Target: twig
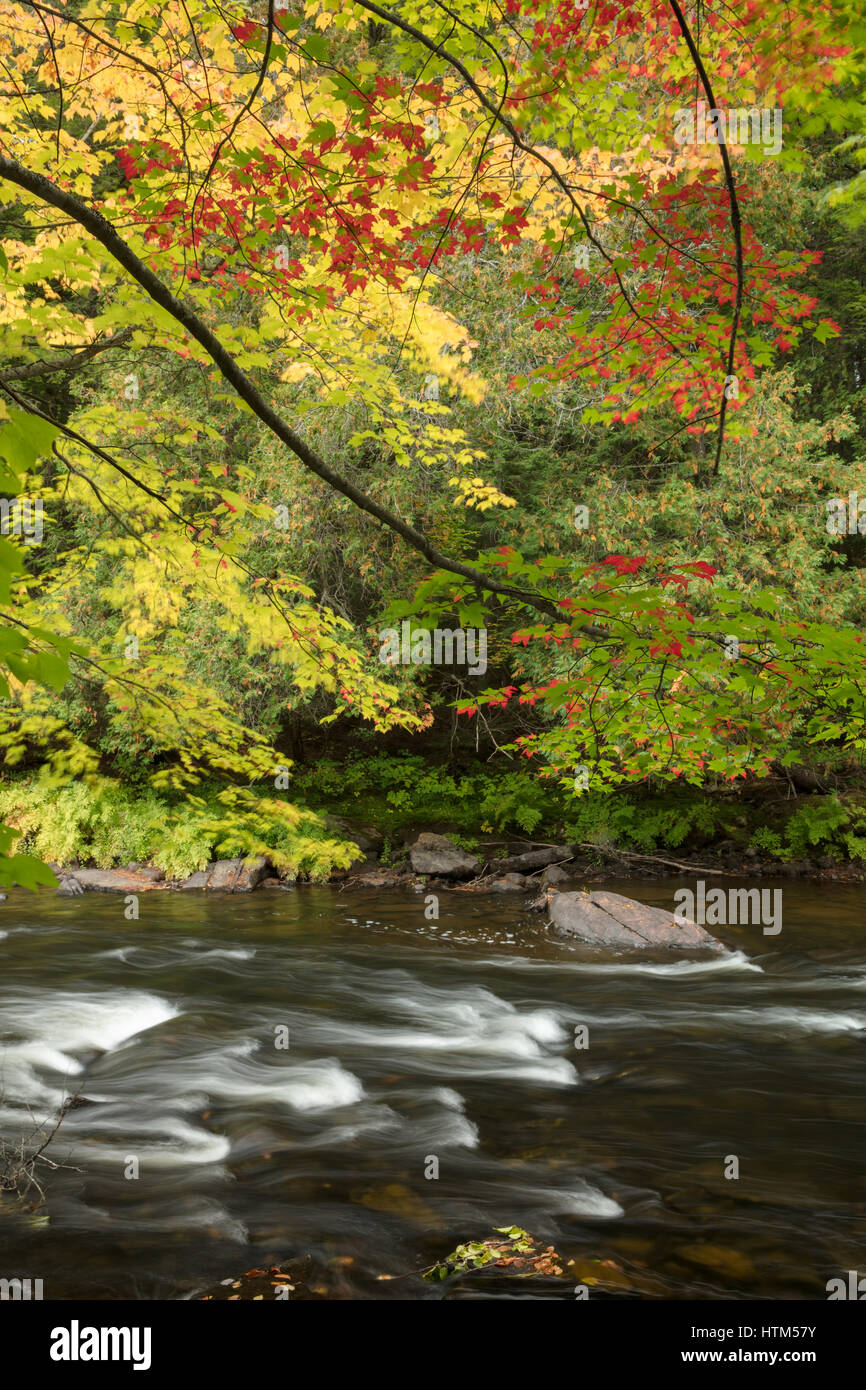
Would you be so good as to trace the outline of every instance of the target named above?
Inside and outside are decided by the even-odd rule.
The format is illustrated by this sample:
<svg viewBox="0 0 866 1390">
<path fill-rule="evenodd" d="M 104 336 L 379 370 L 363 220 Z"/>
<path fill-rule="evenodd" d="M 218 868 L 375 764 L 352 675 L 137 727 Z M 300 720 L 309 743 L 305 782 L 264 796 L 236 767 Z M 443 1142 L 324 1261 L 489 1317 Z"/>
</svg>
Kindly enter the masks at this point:
<svg viewBox="0 0 866 1390">
<path fill-rule="evenodd" d="M 591 850 L 614 857 L 633 858 L 652 861 L 687 870 L 725 876 L 737 876 L 735 871 L 711 868 L 671 860 L 666 858 L 618 849 L 611 849 L 595 844 L 580 842 L 579 847 Z"/>
</svg>

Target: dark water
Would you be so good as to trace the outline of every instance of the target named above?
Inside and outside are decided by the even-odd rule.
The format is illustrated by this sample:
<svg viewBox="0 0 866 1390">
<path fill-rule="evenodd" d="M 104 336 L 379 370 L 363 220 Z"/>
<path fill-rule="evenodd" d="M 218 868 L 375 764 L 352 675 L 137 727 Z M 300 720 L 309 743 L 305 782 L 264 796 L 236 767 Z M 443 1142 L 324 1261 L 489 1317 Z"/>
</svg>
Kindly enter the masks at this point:
<svg viewBox="0 0 866 1390">
<path fill-rule="evenodd" d="M 73 901 L 14 892 L 0 911 L 0 1132 L 10 1137 L 54 1113 L 64 1094 L 80 1095 L 48 1153 L 80 1171 L 41 1171 L 48 1201 L 32 1213 L 0 1205 L 0 1275 L 42 1277 L 45 1298 L 184 1298 L 237 1271 L 310 1253 L 318 1288 L 332 1298 L 497 1297 L 502 1282 L 431 1284 L 417 1274 L 456 1246 L 514 1222 L 556 1247 L 569 1279 L 522 1283 L 521 1297 L 572 1297 L 575 1283 L 594 1278 L 591 1297 L 824 1299 L 826 1281 L 850 1269 L 866 1270 L 866 1071 L 866 954 L 861 887 L 786 885 L 782 934 L 765 938 L 758 927 L 723 930 L 731 954 L 708 962 L 626 961 L 555 941 L 512 900 L 442 894 L 440 921 L 428 923 L 420 895 L 324 888 L 217 898 L 157 893 L 142 897 L 140 921 L 125 921 L 123 899 L 91 894 Z M 676 883 L 628 882 L 618 890 L 670 908 Z M 575 1026 L 589 1027 L 589 1049 L 575 1049 Z M 289 1050 L 274 1047 L 280 1027 L 289 1029 Z M 141 1176 L 123 1176 L 135 1157 Z M 436 1157 L 439 1179 L 424 1178 Z"/>
</svg>

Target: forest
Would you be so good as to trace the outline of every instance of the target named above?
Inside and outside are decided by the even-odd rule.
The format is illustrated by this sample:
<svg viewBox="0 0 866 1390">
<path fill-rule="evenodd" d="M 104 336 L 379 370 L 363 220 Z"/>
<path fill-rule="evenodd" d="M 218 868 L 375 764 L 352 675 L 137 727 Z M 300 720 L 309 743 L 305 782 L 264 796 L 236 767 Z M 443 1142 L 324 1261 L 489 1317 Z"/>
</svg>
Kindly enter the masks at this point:
<svg viewBox="0 0 866 1390">
<path fill-rule="evenodd" d="M 2 58 L 0 455 L 3 461 L 2 628 L 3 872 L 8 882 L 48 882 L 43 862 L 151 862 L 178 876 L 221 854 L 267 855 L 282 873 L 319 879 L 348 861 L 323 812 L 355 815 L 397 834 L 404 823 L 436 822 L 462 835 L 561 837 L 646 852 L 727 842 L 778 863 L 814 853 L 857 864 L 866 850 L 862 747 L 864 298 L 862 27 L 857 6 L 709 5 L 517 2 L 480 6 L 106 4 L 4 4 Z M 434 632 L 484 634 L 483 663 L 423 658 Z M 386 633 L 402 629 L 417 648 L 388 657 Z"/>
<path fill-rule="evenodd" d="M 658 1304 L 689 1303 L 666 1350 L 678 1365 L 721 1299 L 739 1303 L 737 1360 L 816 1360 L 750 1340 L 770 1301 L 863 1299 L 863 884 L 866 879 L 866 15 L 850 0 L 0 0 L 0 1301 L 150 1303 L 124 1327 L 55 1326 L 40 1361 L 123 1360 L 158 1374 L 169 1366 L 156 1305 L 222 1301 L 541 1300 L 643 1308 L 645 1339 L 580 1313 L 610 1359 L 661 1357 Z M 183 1323 L 184 1370 L 221 1369 L 224 1343 Z M 286 1335 L 251 1308 L 237 1345 L 281 1357 Z M 789 1335 L 815 1338 L 812 1309 Z M 820 1352 L 825 1379 L 841 1319 Z"/>
</svg>

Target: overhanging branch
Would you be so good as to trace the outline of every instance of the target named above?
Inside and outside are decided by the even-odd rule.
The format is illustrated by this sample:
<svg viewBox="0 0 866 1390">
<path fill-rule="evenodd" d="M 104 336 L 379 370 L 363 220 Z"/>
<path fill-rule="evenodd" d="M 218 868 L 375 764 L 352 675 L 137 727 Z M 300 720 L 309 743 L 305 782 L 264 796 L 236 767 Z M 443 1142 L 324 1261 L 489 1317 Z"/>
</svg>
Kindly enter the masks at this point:
<svg viewBox="0 0 866 1390">
<path fill-rule="evenodd" d="M 730 217 L 735 246 L 736 291 L 726 369 L 727 378 L 733 375 L 735 352 L 741 314 L 744 289 L 744 264 L 741 217 L 731 163 L 722 128 L 718 141 L 730 206 Z M 678 0 L 668 0 L 676 17 L 711 110 L 717 109 L 709 77 Z M 718 475 L 724 441 L 727 401 L 727 379 L 720 404 L 717 444 L 712 476 Z"/>
<path fill-rule="evenodd" d="M 7 180 L 68 215 L 93 236 L 162 309 L 169 313 L 204 349 L 228 383 L 262 423 L 295 455 L 304 467 L 358 507 L 395 532 L 433 566 L 463 578 L 479 589 L 513 598 L 551 616 L 562 617 L 554 602 L 542 595 L 499 582 L 480 571 L 442 554 L 423 534 L 363 492 L 326 463 L 276 412 L 221 342 L 194 311 L 180 301 L 142 261 L 101 214 L 73 194 L 62 189 L 46 177 L 5 156 L 0 156 L 0 179 Z"/>
<path fill-rule="evenodd" d="M 136 330 L 129 326 L 110 338 L 99 341 L 70 354 L 62 354 L 18 367 L 3 368 L 3 376 L 6 381 L 15 381 L 26 380 L 63 371 L 78 371 L 96 356 L 109 349 L 124 346 Z"/>
</svg>

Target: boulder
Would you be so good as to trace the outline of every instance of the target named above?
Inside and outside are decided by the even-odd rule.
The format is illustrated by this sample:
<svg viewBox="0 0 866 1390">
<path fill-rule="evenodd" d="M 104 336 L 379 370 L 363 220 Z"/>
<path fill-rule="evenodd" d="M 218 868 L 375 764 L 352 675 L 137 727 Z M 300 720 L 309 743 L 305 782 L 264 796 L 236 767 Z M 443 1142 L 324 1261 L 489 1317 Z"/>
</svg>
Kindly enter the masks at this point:
<svg viewBox="0 0 866 1390">
<path fill-rule="evenodd" d="M 151 891 L 160 886 L 150 874 L 124 870 L 79 869 L 75 870 L 74 875 L 67 875 L 62 878 L 58 892 L 65 896 L 71 896 L 81 891 L 116 892 L 127 894 Z M 78 889 L 71 886 L 74 882 L 78 884 Z"/>
<path fill-rule="evenodd" d="M 550 865 L 545 868 L 540 880 L 542 887 L 549 887 L 560 883 L 567 882 L 572 876 L 558 865 Z"/>
<path fill-rule="evenodd" d="M 73 896 L 82 894 L 84 890 L 77 878 L 69 874 L 61 875 L 57 891 L 57 895 L 66 896 Z"/>
<path fill-rule="evenodd" d="M 522 874 L 516 873 L 508 873 L 493 882 L 489 887 L 489 891 L 500 892 L 520 892 L 525 890 L 526 884 L 525 878 Z"/>
<path fill-rule="evenodd" d="M 481 865 L 478 859 L 470 855 L 443 836 L 426 832 L 420 835 L 410 849 L 410 857 L 412 868 L 416 873 L 439 876 L 444 878 L 465 879 L 473 877 L 479 873 Z"/>
<path fill-rule="evenodd" d="M 676 920 L 672 912 L 648 906 L 620 895 L 604 891 L 564 893 L 551 890 L 548 895 L 551 928 L 557 936 L 577 939 L 593 944 L 619 949 L 643 949 L 657 947 L 691 950 L 702 949 L 718 952 L 725 951 L 723 944 L 698 925 L 690 921 Z"/>
<path fill-rule="evenodd" d="M 243 858 L 217 861 L 183 881 L 180 887 L 185 890 L 193 889 L 239 893 L 253 891 L 268 874 L 269 868 L 268 861 L 262 857 L 255 858 L 250 864 L 245 864 Z"/>
<path fill-rule="evenodd" d="M 197 871 L 179 883 L 178 887 L 183 891 L 188 890 L 203 890 L 207 887 L 210 869 Z"/>
</svg>

